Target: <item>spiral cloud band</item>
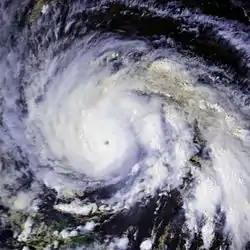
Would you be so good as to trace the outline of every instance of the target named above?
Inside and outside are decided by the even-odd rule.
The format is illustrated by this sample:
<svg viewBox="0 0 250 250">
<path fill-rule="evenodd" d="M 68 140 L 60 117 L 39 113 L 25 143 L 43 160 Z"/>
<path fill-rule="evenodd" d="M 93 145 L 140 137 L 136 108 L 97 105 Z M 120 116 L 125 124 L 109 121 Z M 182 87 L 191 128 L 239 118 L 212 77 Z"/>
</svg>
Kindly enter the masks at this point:
<svg viewBox="0 0 250 250">
<path fill-rule="evenodd" d="M 214 226 L 212 219 L 220 203 L 227 215 L 227 225 L 235 234 L 235 239 L 238 245 L 247 226 L 248 218 L 248 204 L 244 205 L 248 192 L 244 185 L 250 182 L 247 167 L 249 161 L 247 133 L 242 137 L 240 133 L 244 133 L 244 121 L 237 121 L 239 114 L 234 114 L 227 96 L 210 88 L 199 85 L 194 78 L 185 71 L 185 66 L 172 59 L 157 61 L 151 60 L 158 55 L 153 55 L 148 62 L 142 59 L 142 63 L 125 65 L 126 54 L 123 58 L 110 48 L 105 54 L 96 46 L 69 61 L 65 61 L 66 66 L 62 72 L 56 72 L 59 62 L 64 60 L 65 55 L 59 56 L 46 64 L 42 73 L 34 78 L 31 87 L 27 89 L 26 98 L 28 102 L 29 115 L 26 121 L 27 134 L 37 153 L 39 171 L 44 172 L 45 178 L 50 178 L 51 172 L 46 172 L 46 166 L 50 165 L 55 172 L 80 174 L 82 179 L 114 183 L 125 178 L 130 174 L 138 176 L 128 190 L 126 185 L 107 202 L 122 208 L 129 206 L 145 196 L 151 195 L 158 189 L 176 188 L 182 184 L 184 177 L 190 170 L 197 181 L 193 198 L 188 198 L 190 194 L 184 194 L 185 206 L 187 217 L 191 216 L 189 226 L 192 232 L 196 227 L 195 214 L 200 213 L 207 218 L 203 227 L 204 239 L 208 242 Z M 189 126 L 196 120 L 210 150 L 210 160 L 204 160 L 202 168 L 195 168 L 189 161 L 200 149 L 201 145 L 192 142 L 195 135 L 194 129 Z M 114 73 L 108 66 L 103 66 L 104 60 L 125 60 L 123 67 Z M 242 204 L 240 213 L 235 207 L 238 202 Z M 101 59 L 95 58 L 92 54 L 102 53 Z M 103 41 L 104 46 L 110 46 L 110 41 Z M 56 180 L 47 184 L 54 188 Z M 120 46 L 127 47 L 126 43 L 121 42 Z M 237 202 L 232 195 L 237 193 Z M 114 45 L 120 40 L 113 40 Z M 55 187 L 59 190 L 65 187 Z M 238 216 L 238 223 L 234 222 Z M 235 167 L 231 169 L 232 162 Z M 142 42 L 141 47 L 145 46 Z"/>
</svg>

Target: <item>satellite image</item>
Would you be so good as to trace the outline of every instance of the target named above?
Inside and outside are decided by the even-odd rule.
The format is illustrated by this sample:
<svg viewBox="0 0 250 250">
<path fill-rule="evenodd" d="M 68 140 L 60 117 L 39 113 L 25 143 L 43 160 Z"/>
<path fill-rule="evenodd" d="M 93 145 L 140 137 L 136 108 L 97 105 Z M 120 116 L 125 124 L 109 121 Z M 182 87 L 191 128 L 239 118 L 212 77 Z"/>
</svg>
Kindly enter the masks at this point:
<svg viewBox="0 0 250 250">
<path fill-rule="evenodd" d="M 109 0 L 1 0 L 0 5 L 0 250 L 194 250 L 241 250 L 250 249 L 250 2 L 241 0 Z"/>
</svg>

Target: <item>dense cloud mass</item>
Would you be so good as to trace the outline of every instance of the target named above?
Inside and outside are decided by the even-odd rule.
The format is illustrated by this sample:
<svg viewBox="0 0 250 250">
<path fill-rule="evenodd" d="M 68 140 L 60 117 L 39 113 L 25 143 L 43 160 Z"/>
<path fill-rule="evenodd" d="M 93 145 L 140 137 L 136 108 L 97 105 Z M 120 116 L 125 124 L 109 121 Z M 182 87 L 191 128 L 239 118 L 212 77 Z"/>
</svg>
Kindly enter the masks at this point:
<svg viewBox="0 0 250 250">
<path fill-rule="evenodd" d="M 0 242 L 0 246 L 6 249 L 87 249 L 211 249 L 247 249 L 250 241 L 250 138 L 249 121 L 250 117 L 249 94 L 250 43 L 249 12 L 247 4 L 242 2 L 229 2 L 222 4 L 211 2 L 201 3 L 181 1 L 93 1 L 9 1 L 5 0 L 0 5 L 0 29 L 2 36 L 0 40 L 0 139 Z"/>
</svg>

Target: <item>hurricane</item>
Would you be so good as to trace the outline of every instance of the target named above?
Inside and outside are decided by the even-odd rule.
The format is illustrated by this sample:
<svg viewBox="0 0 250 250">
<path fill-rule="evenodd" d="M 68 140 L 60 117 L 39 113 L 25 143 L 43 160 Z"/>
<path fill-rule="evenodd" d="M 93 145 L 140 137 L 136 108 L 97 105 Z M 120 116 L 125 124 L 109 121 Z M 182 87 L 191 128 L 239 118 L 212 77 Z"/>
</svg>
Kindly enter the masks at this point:
<svg viewBox="0 0 250 250">
<path fill-rule="evenodd" d="M 0 249 L 129 249 L 133 250 L 170 249 L 248 249 L 250 245 L 250 117 L 249 95 L 250 43 L 249 10 L 246 3 L 233 1 L 218 5 L 212 1 L 204 4 L 182 1 L 117 1 L 39 0 L 11 1 L 3 0 L 0 4 L 0 173 Z"/>
</svg>

